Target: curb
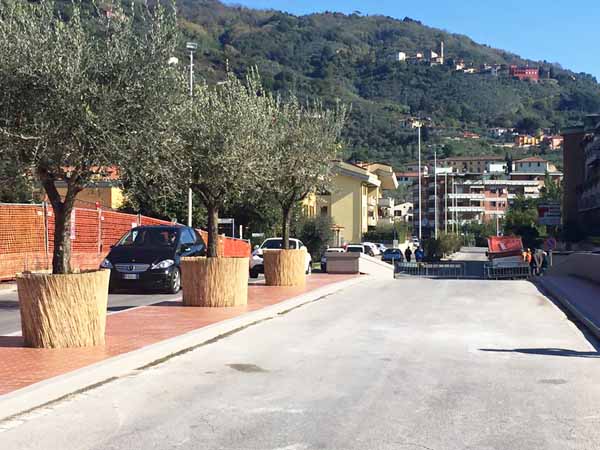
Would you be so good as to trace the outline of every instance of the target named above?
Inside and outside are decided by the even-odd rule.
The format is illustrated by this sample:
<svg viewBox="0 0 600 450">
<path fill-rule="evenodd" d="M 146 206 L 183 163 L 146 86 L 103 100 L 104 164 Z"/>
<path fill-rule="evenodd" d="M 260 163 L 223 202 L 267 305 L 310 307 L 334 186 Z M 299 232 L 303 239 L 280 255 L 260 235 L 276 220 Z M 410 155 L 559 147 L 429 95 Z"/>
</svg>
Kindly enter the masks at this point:
<svg viewBox="0 0 600 450">
<path fill-rule="evenodd" d="M 531 282 L 543 293 L 558 302 L 560 304 L 580 322 L 596 339 L 600 341 L 600 328 L 568 300 L 568 296 L 562 289 L 551 282 L 547 282 L 547 281 L 539 279 Z"/>
<path fill-rule="evenodd" d="M 0 396 L 0 422 L 62 400 L 70 396 L 99 386 L 127 375 L 136 370 L 142 370 L 159 364 L 171 358 L 219 340 L 246 328 L 286 313 L 292 310 L 321 299 L 351 286 L 374 279 L 368 276 L 362 276 L 330 284 L 270 306 L 254 311 L 177 336 L 64 374 L 38 382 L 34 384 Z"/>
</svg>

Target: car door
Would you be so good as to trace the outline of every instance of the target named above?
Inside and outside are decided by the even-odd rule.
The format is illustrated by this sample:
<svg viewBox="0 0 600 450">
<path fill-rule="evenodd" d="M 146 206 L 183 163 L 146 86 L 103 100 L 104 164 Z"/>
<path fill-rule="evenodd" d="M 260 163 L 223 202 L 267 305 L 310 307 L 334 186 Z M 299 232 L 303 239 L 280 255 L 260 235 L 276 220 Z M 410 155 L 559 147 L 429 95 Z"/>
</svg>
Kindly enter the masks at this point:
<svg viewBox="0 0 600 450">
<path fill-rule="evenodd" d="M 197 251 L 196 238 L 195 234 L 188 228 L 182 228 L 181 233 L 180 240 L 178 248 L 178 255 L 181 257 L 195 256 Z"/>
</svg>

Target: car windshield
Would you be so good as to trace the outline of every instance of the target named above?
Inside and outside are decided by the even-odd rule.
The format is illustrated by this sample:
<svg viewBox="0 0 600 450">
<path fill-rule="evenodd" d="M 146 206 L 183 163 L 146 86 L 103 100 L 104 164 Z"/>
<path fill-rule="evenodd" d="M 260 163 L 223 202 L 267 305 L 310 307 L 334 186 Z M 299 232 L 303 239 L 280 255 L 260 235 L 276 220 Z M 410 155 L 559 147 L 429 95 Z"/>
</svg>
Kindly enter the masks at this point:
<svg viewBox="0 0 600 450">
<path fill-rule="evenodd" d="M 263 249 L 281 249 L 283 244 L 283 240 L 281 239 L 272 239 L 265 241 L 262 246 Z M 291 240 L 290 239 L 289 245 L 290 249 L 296 249 L 296 242 Z"/>
<path fill-rule="evenodd" d="M 355 246 L 353 247 L 348 246 L 350 247 L 347 248 L 347 252 L 358 252 L 362 253 L 363 252 L 363 248 Z"/>
<path fill-rule="evenodd" d="M 116 244 L 120 246 L 141 247 L 175 247 L 177 240 L 177 230 L 173 229 L 151 228 L 137 228 L 130 231 Z"/>
<path fill-rule="evenodd" d="M 401 253 L 399 249 L 388 249 L 383 253 L 386 254 L 399 254 Z"/>
</svg>

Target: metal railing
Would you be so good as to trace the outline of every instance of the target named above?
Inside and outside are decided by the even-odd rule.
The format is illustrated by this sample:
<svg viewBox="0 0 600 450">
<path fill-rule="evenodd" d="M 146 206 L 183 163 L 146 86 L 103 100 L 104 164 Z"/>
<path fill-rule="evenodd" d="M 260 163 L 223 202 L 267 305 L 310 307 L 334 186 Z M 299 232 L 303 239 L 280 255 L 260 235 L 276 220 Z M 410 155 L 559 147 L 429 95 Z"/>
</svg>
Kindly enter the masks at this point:
<svg viewBox="0 0 600 450">
<path fill-rule="evenodd" d="M 484 267 L 484 274 L 487 279 L 501 280 L 502 279 L 528 279 L 531 275 L 531 271 L 529 265 L 524 264 L 520 265 L 505 265 L 507 266 L 499 265 L 495 266 L 491 264 L 486 264 Z"/>
<path fill-rule="evenodd" d="M 465 277 L 465 263 L 459 262 L 420 263 L 414 262 L 409 263 L 405 262 L 395 262 L 394 267 L 394 275 L 398 274 L 403 275 L 434 278 L 456 279 Z"/>
</svg>

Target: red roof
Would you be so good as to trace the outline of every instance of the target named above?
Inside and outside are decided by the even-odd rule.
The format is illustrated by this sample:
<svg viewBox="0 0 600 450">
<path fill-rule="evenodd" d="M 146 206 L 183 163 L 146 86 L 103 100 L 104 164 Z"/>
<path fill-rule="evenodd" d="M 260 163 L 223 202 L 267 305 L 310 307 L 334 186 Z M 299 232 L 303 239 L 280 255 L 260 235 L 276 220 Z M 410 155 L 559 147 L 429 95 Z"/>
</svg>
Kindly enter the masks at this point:
<svg viewBox="0 0 600 450">
<path fill-rule="evenodd" d="M 396 172 L 396 177 L 418 177 L 418 172 Z"/>
<path fill-rule="evenodd" d="M 548 161 L 538 156 L 532 156 L 534 157 L 529 157 L 515 161 L 518 163 L 523 162 L 542 162 L 547 163 Z"/>
</svg>

